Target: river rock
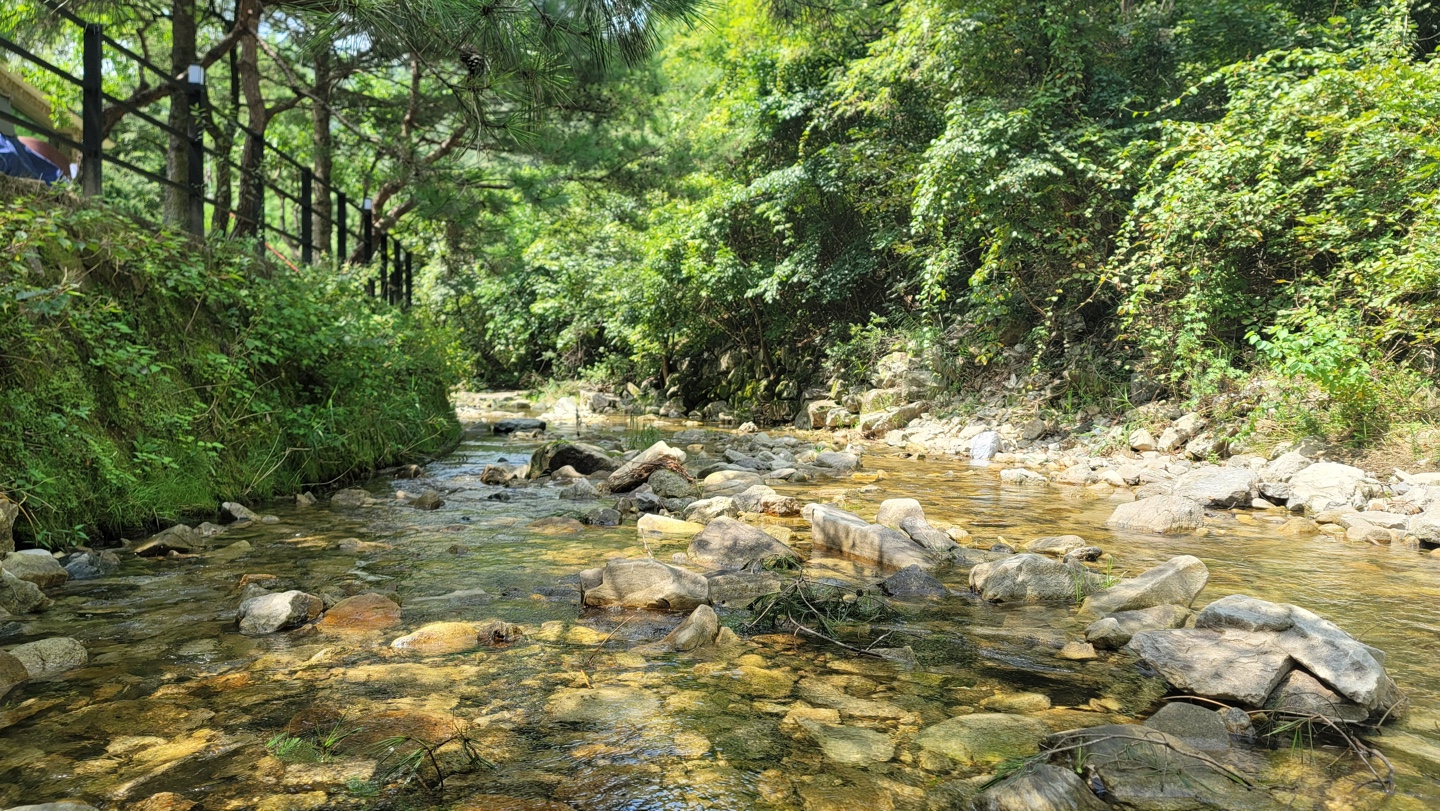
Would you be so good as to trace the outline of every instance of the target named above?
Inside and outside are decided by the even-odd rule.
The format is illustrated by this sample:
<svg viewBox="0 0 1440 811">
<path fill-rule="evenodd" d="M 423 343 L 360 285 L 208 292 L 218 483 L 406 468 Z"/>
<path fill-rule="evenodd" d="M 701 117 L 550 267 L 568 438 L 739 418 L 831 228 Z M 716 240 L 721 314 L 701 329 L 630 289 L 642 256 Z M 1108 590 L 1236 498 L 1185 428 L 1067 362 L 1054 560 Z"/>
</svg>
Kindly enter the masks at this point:
<svg viewBox="0 0 1440 811">
<path fill-rule="evenodd" d="M 568 466 L 581 475 L 587 476 L 598 471 L 612 471 L 619 467 L 619 463 L 604 449 L 594 445 L 578 442 L 559 441 L 546 444 L 532 453 L 527 474 L 532 479 Z"/>
<path fill-rule="evenodd" d="M 80 581 L 94 579 L 106 576 L 119 567 L 120 561 L 118 557 L 114 552 L 106 550 L 96 551 L 77 551 L 71 555 L 64 565 L 70 580 Z"/>
<path fill-rule="evenodd" d="M 1105 811 L 1111 807 L 1098 798 L 1072 769 L 1066 769 L 1046 763 L 1037 763 L 1024 768 L 1003 782 L 984 791 L 975 797 L 973 804 L 974 811 Z"/>
<path fill-rule="evenodd" d="M 1144 428 L 1139 428 L 1131 433 L 1128 438 L 1128 443 L 1132 450 L 1139 452 L 1155 451 L 1157 441 L 1151 432 Z"/>
<path fill-rule="evenodd" d="M 948 595 L 948 591 L 944 585 L 923 568 L 912 565 L 904 568 L 882 581 L 879 586 L 887 595 L 897 598 L 920 598 L 943 597 Z"/>
<path fill-rule="evenodd" d="M 163 556 L 173 552 L 184 554 L 193 552 L 204 543 L 196 530 L 186 525 L 178 524 L 153 535 L 133 550 L 135 554 L 142 557 Z"/>
<path fill-rule="evenodd" d="M 811 526 L 812 547 L 817 554 L 831 554 L 858 559 L 886 569 L 897 570 L 913 565 L 932 570 L 938 563 L 938 558 L 901 532 L 876 524 L 870 524 L 858 516 L 829 505 L 809 504 L 801 511 Z"/>
<path fill-rule="evenodd" d="M 828 399 L 807 402 L 797 416 L 795 422 L 796 427 L 805 430 L 816 430 L 826 427 L 826 418 L 829 412 L 840 406 L 836 401 Z"/>
<path fill-rule="evenodd" d="M 63 585 L 68 579 L 68 571 L 46 550 L 26 550 L 6 554 L 0 562 L 0 568 L 20 579 L 33 583 L 42 589 Z"/>
<path fill-rule="evenodd" d="M 435 490 L 426 490 L 409 503 L 411 506 L 417 509 L 428 511 L 437 510 L 446 503 Z"/>
<path fill-rule="evenodd" d="M 1196 627 L 1220 630 L 1229 629 L 1258 632 L 1282 632 L 1294 626 L 1290 605 L 1273 603 L 1246 595 L 1235 594 L 1223 597 L 1211 603 L 1200 612 L 1196 619 Z"/>
<path fill-rule="evenodd" d="M 267 594 L 250 598 L 241 603 L 237 616 L 241 633 L 249 635 L 261 635 L 299 626 L 318 617 L 323 609 L 323 602 L 319 597 L 296 590 Z"/>
<path fill-rule="evenodd" d="M 492 433 L 496 435 L 507 435 L 522 431 L 545 431 L 548 424 L 543 420 L 531 418 L 512 418 L 498 421 L 492 425 Z"/>
<path fill-rule="evenodd" d="M 703 565 L 723 569 L 741 569 L 756 563 L 778 558 L 796 558 L 792 549 L 762 530 L 729 517 L 719 516 L 706 525 L 690 542 L 687 552 L 691 559 Z"/>
<path fill-rule="evenodd" d="M 708 605 L 700 605 L 693 610 L 690 615 L 663 639 L 662 643 L 677 651 L 689 651 L 702 647 L 713 645 L 719 630 L 719 622 L 715 611 Z"/>
<path fill-rule="evenodd" d="M 371 499 L 368 492 L 359 488 L 347 488 L 335 492 L 330 498 L 330 506 L 345 509 L 352 509 L 361 507 Z"/>
<path fill-rule="evenodd" d="M 1005 713 L 978 713 L 959 716 L 925 728 L 915 737 L 915 743 L 926 751 L 943 755 L 964 766 L 980 766 L 1033 755 L 1039 750 L 1039 743 L 1051 730 L 1046 724 L 1031 717 Z"/>
<path fill-rule="evenodd" d="M 19 505 L 0 492 L 0 555 L 15 551 L 13 536 L 13 525 L 19 514 Z"/>
<path fill-rule="evenodd" d="M 766 570 L 722 571 L 705 575 L 709 585 L 710 599 L 714 605 L 744 607 L 759 597 L 780 591 L 783 585 L 782 579 L 774 573 Z"/>
<path fill-rule="evenodd" d="M 85 646 L 67 636 L 54 636 L 50 638 L 15 646 L 6 652 L 20 661 L 31 679 L 45 679 L 85 665 L 90 659 L 90 655 L 85 652 Z"/>
<path fill-rule="evenodd" d="M 708 582 L 700 575 L 648 559 L 612 559 L 602 567 L 586 570 L 580 574 L 583 605 L 595 607 L 617 606 L 678 611 L 688 611 L 709 602 Z"/>
<path fill-rule="evenodd" d="M 48 803 L 13 806 L 4 811 L 99 811 L 99 809 L 87 804 L 76 802 L 61 801 Z"/>
<path fill-rule="evenodd" d="M 1327 687 L 1308 672 L 1296 669 L 1290 672 L 1278 685 L 1264 704 L 1264 709 L 1274 712 L 1302 715 L 1316 715 L 1347 723 L 1362 723 L 1371 715 L 1369 710 Z"/>
<path fill-rule="evenodd" d="M 579 689 L 565 688 L 556 691 L 546 704 L 545 711 L 553 721 L 562 723 L 616 725 L 638 725 L 652 720 L 661 714 L 661 701 L 647 691 L 634 687 L 612 686 Z"/>
<path fill-rule="evenodd" d="M 7 693 L 30 678 L 28 670 L 22 661 L 9 653 L 0 650 L 0 700 L 4 697 Z"/>
<path fill-rule="evenodd" d="M 795 516 L 801 513 L 799 503 L 792 497 L 779 495 L 770 487 L 763 485 L 754 485 L 733 497 L 733 504 L 740 512 L 759 513 L 780 517 Z"/>
<path fill-rule="evenodd" d="M 721 470 L 707 475 L 702 481 L 702 498 L 707 499 L 718 497 L 734 497 L 754 486 L 763 484 L 762 478 L 756 473 L 749 471 Z"/>
<path fill-rule="evenodd" d="M 864 765 L 889 761 L 894 756 L 895 746 L 889 735 L 860 727 L 829 724 L 803 718 L 798 720 L 798 724 L 819 746 L 826 759 L 832 762 L 849 765 Z"/>
<path fill-rule="evenodd" d="M 1105 524 L 1115 529 L 1130 530 L 1160 534 L 1170 534 L 1190 531 L 1203 525 L 1204 519 L 1203 506 L 1194 500 L 1180 496 L 1166 495 L 1156 495 L 1118 506 Z"/>
<path fill-rule="evenodd" d="M 522 468 L 515 465 L 499 463 L 485 465 L 480 475 L 481 483 L 494 486 L 501 486 L 520 477 L 523 472 Z"/>
<path fill-rule="evenodd" d="M 969 582 L 972 589 L 989 602 L 1022 602 L 1067 601 L 1076 599 L 1076 595 L 1088 593 L 1095 585 L 1095 577 L 1079 564 L 1072 566 L 1038 554 L 1023 553 L 974 566 L 969 572 Z"/>
<path fill-rule="evenodd" d="M 321 631 L 332 632 L 381 630 L 399 625 L 401 620 L 401 607 L 384 595 L 372 592 L 357 595 L 341 600 L 326 611 L 318 626 Z"/>
<path fill-rule="evenodd" d="M 929 407 L 927 402 L 922 401 L 892 407 L 873 413 L 862 414 L 858 424 L 858 429 L 867 436 L 883 434 L 888 431 L 903 428 L 916 419 Z"/>
<path fill-rule="evenodd" d="M 601 495 L 600 491 L 593 482 L 585 478 L 575 479 L 570 485 L 560 488 L 558 498 L 568 500 L 597 500 Z"/>
<path fill-rule="evenodd" d="M 999 433 L 994 431 L 985 431 L 971 438 L 969 448 L 971 461 L 988 461 L 1003 450 L 1003 441 Z"/>
<path fill-rule="evenodd" d="M 1092 595 L 1086 599 L 1082 610 L 1097 615 L 1105 615 L 1169 604 L 1188 607 L 1208 582 L 1208 568 L 1195 556 L 1183 555 L 1147 570 L 1134 578 L 1122 581 Z"/>
<path fill-rule="evenodd" d="M 1237 507 L 1248 507 L 1258 494 L 1260 479 L 1254 471 L 1243 468 L 1221 468 L 1205 467 L 1186 472 L 1173 481 L 1171 495 L 1190 499 L 1203 505 L 1221 508 Z"/>
<path fill-rule="evenodd" d="M 1000 479 L 1003 483 L 1027 486 L 1044 486 L 1049 484 L 1049 480 L 1043 475 L 1024 468 L 1008 468 L 1000 472 Z"/>
<path fill-rule="evenodd" d="M 220 504 L 220 515 L 223 520 L 237 522 L 251 521 L 256 522 L 260 521 L 260 516 L 249 508 L 240 503 L 227 501 Z"/>
<path fill-rule="evenodd" d="M 1311 459 L 1298 452 L 1290 451 L 1268 462 L 1260 471 L 1260 477 L 1264 482 L 1283 483 L 1289 483 L 1294 476 L 1313 464 Z"/>
<path fill-rule="evenodd" d="M 413 632 L 393 640 L 390 647 L 428 656 L 445 655 L 470 651 L 482 645 L 498 645 L 513 641 L 524 635 L 519 626 L 497 620 L 480 623 L 446 621 L 427 624 Z"/>
<path fill-rule="evenodd" d="M 1199 750 L 1222 751 L 1231 747 L 1229 731 L 1223 719 L 1216 710 L 1181 701 L 1173 701 L 1166 704 L 1143 723 L 1147 726 L 1159 730 Z"/>
<path fill-rule="evenodd" d="M 706 525 L 718 517 L 736 518 L 740 511 L 731 497 L 718 496 L 710 498 L 698 500 L 688 505 L 683 512 L 684 520 Z"/>
<path fill-rule="evenodd" d="M 822 468 L 832 475 L 839 476 L 848 475 L 860 467 L 860 458 L 856 454 L 842 451 L 826 451 L 816 455 L 812 463 L 817 467 Z"/>
<path fill-rule="evenodd" d="M 1125 648 L 1145 661 L 1176 690 L 1198 696 L 1255 707 L 1260 706 L 1291 668 L 1291 656 L 1274 645 L 1271 635 L 1246 631 L 1198 629 L 1137 631 Z"/>
<path fill-rule="evenodd" d="M 43 609 L 49 605 L 50 601 L 35 583 L 22 580 L 4 569 L 0 567 L 0 610 L 17 615 Z"/>
<path fill-rule="evenodd" d="M 1190 609 L 1176 605 L 1158 605 L 1142 609 L 1117 612 L 1098 620 L 1087 627 L 1085 634 L 1087 640 L 1098 648 L 1117 650 L 1124 647 L 1137 632 L 1144 630 L 1163 630 L 1183 627 L 1193 613 Z"/>
<path fill-rule="evenodd" d="M 1084 538 L 1077 535 L 1063 535 L 1038 538 L 1024 545 L 1024 551 L 1060 558 L 1064 558 L 1072 552 L 1084 549 L 1089 545 Z"/>
<path fill-rule="evenodd" d="M 1289 503 L 1293 508 L 1303 507 L 1313 512 L 1344 506 L 1363 508 L 1368 499 L 1378 494 L 1379 488 L 1366 481 L 1365 472 L 1358 468 L 1334 462 L 1321 462 L 1309 466 L 1292 476 L 1289 482 L 1293 494 Z"/>
<path fill-rule="evenodd" d="M 647 513 L 640 516 L 637 522 L 637 530 L 641 538 L 680 536 L 688 537 L 693 536 L 705 529 L 704 525 L 699 524 L 659 515 L 654 513 Z"/>
<path fill-rule="evenodd" d="M 684 451 L 670 446 L 663 441 L 658 441 L 623 464 L 610 474 L 606 481 L 611 492 L 627 492 L 634 489 L 643 483 L 636 475 L 636 471 L 644 467 L 661 461 L 662 457 L 668 457 L 675 462 L 683 464 L 687 458 Z"/>
<path fill-rule="evenodd" d="M 1055 761 L 1095 776 L 1094 781 L 1104 786 L 1114 808 L 1201 811 L 1256 811 L 1278 807 L 1263 791 L 1248 789 L 1214 766 L 1215 761 L 1182 740 L 1145 725 L 1125 724 L 1095 727 L 1053 734 L 1045 740 L 1044 748 L 1056 750 Z"/>
<path fill-rule="evenodd" d="M 695 495 L 696 487 L 682 476 L 670 470 L 662 469 L 656 471 L 650 475 L 647 481 L 653 492 L 662 498 L 690 498 Z"/>
<path fill-rule="evenodd" d="M 621 512 L 610 508 L 594 508 L 583 514 L 580 519 L 580 523 L 588 526 L 609 527 L 619 526 L 622 520 Z"/>
</svg>

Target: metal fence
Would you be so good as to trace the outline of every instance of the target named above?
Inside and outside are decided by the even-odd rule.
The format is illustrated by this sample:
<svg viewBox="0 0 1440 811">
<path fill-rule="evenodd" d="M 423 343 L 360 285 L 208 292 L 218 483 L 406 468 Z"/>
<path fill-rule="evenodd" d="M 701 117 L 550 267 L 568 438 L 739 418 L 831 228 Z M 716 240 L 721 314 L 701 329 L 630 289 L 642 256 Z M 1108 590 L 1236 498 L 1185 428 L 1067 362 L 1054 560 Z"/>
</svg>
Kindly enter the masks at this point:
<svg viewBox="0 0 1440 811">
<path fill-rule="evenodd" d="M 202 66 L 193 64 L 182 77 L 173 75 L 104 33 L 102 26 L 85 20 L 51 3 L 50 8 L 59 19 L 73 27 L 80 40 L 82 73 L 80 77 L 0 35 L 0 53 L 7 52 L 80 90 L 79 136 L 53 123 L 0 106 L 0 121 L 73 151 L 80 159 L 68 172 L 85 196 L 104 199 L 106 166 L 112 166 L 158 186 L 163 196 L 176 191 L 188 201 L 182 225 L 202 240 L 207 237 L 206 207 L 225 209 L 207 186 L 206 165 L 235 171 L 241 191 L 238 202 L 250 205 L 230 207 L 230 220 L 250 227 L 270 250 L 290 262 L 267 237 L 277 237 L 297 261 L 313 265 L 317 247 L 343 264 L 353 244 L 363 265 L 378 265 L 378 273 L 367 281 L 367 291 L 389 303 L 409 307 L 412 300 L 414 252 L 398 238 L 376 227 L 372 202 L 367 198 L 358 204 L 342 191 L 315 177 L 313 171 L 232 116 L 219 119 L 262 151 L 249 170 L 207 142 L 205 122 L 216 115 L 210 104 Z M 163 133 L 187 144 L 183 179 L 168 176 L 165 168 L 150 170 L 106 148 L 105 109 L 108 103 Z M 168 85 L 170 104 L 183 104 L 178 127 L 105 90 L 102 77 L 106 62 L 124 59 L 149 81 Z M 329 233 L 314 234 L 316 195 L 333 195 Z M 273 197 L 296 210 L 298 234 L 286 227 L 283 216 L 276 221 L 267 216 L 267 199 Z M 279 159 L 275 180 L 263 176 L 264 157 Z M 349 224 L 352 211 L 356 215 L 354 231 Z"/>
</svg>

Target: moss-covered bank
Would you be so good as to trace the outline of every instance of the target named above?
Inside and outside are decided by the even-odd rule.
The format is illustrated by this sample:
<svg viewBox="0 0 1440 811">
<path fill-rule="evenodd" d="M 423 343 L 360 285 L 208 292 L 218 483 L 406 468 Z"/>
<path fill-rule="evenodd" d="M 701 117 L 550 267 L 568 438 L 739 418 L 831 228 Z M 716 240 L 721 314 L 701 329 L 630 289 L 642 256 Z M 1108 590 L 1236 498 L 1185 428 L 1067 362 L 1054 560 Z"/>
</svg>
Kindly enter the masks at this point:
<svg viewBox="0 0 1440 811">
<path fill-rule="evenodd" d="M 450 376 L 444 340 L 429 326 L 363 296 L 355 279 L 328 269 L 277 269 L 258 257 L 253 245 L 215 240 L 203 248 L 180 233 L 161 231 L 60 193 L 0 179 L 0 490 L 22 504 L 17 541 L 50 545 L 96 538 L 187 513 L 212 510 L 223 499 L 259 500 L 340 479 L 365 470 L 440 450 L 456 439 L 458 428 L 445 389 Z"/>
</svg>

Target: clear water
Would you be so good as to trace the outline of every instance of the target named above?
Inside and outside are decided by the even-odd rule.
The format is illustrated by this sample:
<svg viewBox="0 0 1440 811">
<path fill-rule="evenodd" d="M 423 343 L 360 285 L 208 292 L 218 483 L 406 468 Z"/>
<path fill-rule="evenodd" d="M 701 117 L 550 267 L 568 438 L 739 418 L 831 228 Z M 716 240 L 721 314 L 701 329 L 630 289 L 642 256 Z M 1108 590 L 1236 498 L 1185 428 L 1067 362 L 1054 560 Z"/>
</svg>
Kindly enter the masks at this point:
<svg viewBox="0 0 1440 811">
<path fill-rule="evenodd" d="M 416 492 L 428 482 L 380 479 L 367 486 L 380 503 L 355 511 L 271 507 L 282 522 L 234 530 L 218 538 L 217 548 L 244 539 L 253 550 L 230 561 L 221 553 L 178 559 L 127 559 L 114 577 L 66 585 L 49 611 L 8 631 L 4 646 L 54 635 L 74 636 L 90 650 L 90 665 L 55 680 L 25 685 L 0 701 L 0 807 L 71 798 L 124 809 L 160 792 L 177 792 L 203 809 L 368 808 L 537 809 L 943 809 L 980 770 L 938 768 L 921 758 L 912 738 L 924 726 L 973 710 L 994 693 L 1037 692 L 1055 705 L 1034 715 L 1058 731 L 1130 719 L 1091 702 L 1109 697 L 1130 711 L 1134 683 L 1122 662 L 1061 662 L 1053 651 L 1085 625 L 1063 606 L 986 606 L 962 595 L 905 609 L 905 618 L 886 625 L 894 643 L 914 647 L 921 664 L 910 669 L 793 637 L 759 636 L 723 653 L 665 654 L 635 649 L 666 634 L 679 617 L 629 612 L 581 612 L 561 581 L 612 556 L 647 554 L 632 526 L 549 535 L 529 529 L 530 521 L 594 506 L 558 500 L 554 488 L 510 489 L 511 501 L 489 500 L 503 489 L 478 482 L 487 462 L 524 460 L 534 443 L 481 438 L 427 469 L 448 503 L 431 513 L 395 501 L 397 488 Z M 1440 561 L 1412 550 L 1279 536 L 1265 515 L 1220 520 L 1209 537 L 1161 538 L 1112 534 L 1102 526 L 1114 503 L 1070 489 L 1001 488 L 996 472 L 953 461 L 905 459 L 879 451 L 865 458 L 866 480 L 824 481 L 784 488 L 801 499 L 825 500 L 844 493 L 848 508 L 870 517 L 883 498 L 917 497 L 933 519 L 967 527 L 979 545 L 1075 532 L 1116 555 L 1115 574 L 1134 573 L 1179 553 L 1198 554 L 1211 568 L 1203 602 L 1237 591 L 1308 606 L 1388 653 L 1390 672 L 1413 699 L 1410 717 L 1374 742 L 1397 766 L 1399 790 L 1393 797 L 1356 787 L 1356 764 L 1335 752 L 1303 757 L 1282 749 L 1257 754 L 1267 781 L 1295 808 L 1440 808 L 1440 678 L 1434 666 L 1440 619 Z M 277 586 L 317 592 L 393 591 L 404 608 L 400 628 L 338 636 L 309 629 L 250 639 L 236 632 L 233 617 L 244 575 L 273 575 Z M 374 772 L 377 741 L 399 734 L 435 741 L 451 736 L 463 728 L 496 768 L 450 777 L 442 794 L 413 787 L 370 797 L 359 783 Z M 844 712 L 845 723 L 881 731 L 897 745 L 893 761 L 862 767 L 826 762 L 815 742 L 784 718 L 810 692 L 827 687 L 859 702 Z M 431 621 L 491 619 L 519 623 L 529 635 L 512 646 L 428 658 L 390 648 L 389 640 Z M 280 733 L 338 726 L 353 733 L 323 763 L 285 762 L 265 745 Z M 556 699 L 588 685 L 614 699 L 599 716 L 578 724 L 556 720 Z M 649 541 L 649 552 L 662 561 L 684 549 L 684 541 Z M 794 528 L 796 548 L 807 552 L 804 521 L 771 519 Z M 967 587 L 964 570 L 938 574 L 956 593 Z M 837 569 L 856 578 L 877 574 L 839 562 Z M 426 599 L 479 588 L 486 596 Z M 618 437 L 623 424 L 588 429 Z"/>
</svg>

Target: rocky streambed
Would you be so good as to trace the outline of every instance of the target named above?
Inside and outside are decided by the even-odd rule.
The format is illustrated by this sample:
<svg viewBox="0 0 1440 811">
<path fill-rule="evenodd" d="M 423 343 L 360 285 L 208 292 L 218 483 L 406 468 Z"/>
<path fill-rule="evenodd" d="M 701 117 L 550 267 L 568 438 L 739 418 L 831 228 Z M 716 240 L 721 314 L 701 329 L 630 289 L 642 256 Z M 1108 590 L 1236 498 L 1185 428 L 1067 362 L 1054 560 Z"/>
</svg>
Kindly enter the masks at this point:
<svg viewBox="0 0 1440 811">
<path fill-rule="evenodd" d="M 1440 678 L 1432 670 L 1440 562 L 1406 545 L 1426 483 L 1402 489 L 1361 476 L 1337 503 L 1285 505 L 1262 489 L 1306 470 L 1266 472 L 1281 457 L 1212 468 L 1138 450 L 1101 462 L 1009 447 L 1000 435 L 985 466 L 904 440 L 847 447 L 822 434 L 764 433 L 660 422 L 663 443 L 622 420 L 550 421 L 548 435 L 494 398 L 461 415 L 476 421 L 456 454 L 421 468 L 392 471 L 365 486 L 287 505 L 227 505 L 206 525 L 174 529 L 109 552 L 5 556 L 0 641 L 0 807 L 65 802 L 105 809 L 449 808 L 464 809 L 1432 808 L 1440 803 Z M 1407 516 L 1386 546 L 1347 531 L 1364 511 Z"/>
</svg>

